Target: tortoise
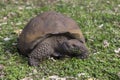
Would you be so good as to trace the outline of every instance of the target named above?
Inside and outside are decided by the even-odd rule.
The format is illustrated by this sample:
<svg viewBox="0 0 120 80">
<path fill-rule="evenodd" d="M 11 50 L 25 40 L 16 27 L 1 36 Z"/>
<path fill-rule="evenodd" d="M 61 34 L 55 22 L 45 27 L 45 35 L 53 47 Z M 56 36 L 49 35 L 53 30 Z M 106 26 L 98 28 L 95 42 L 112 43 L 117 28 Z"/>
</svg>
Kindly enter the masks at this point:
<svg viewBox="0 0 120 80">
<path fill-rule="evenodd" d="M 72 19 L 71 18 L 64 15 L 60 13 L 58 13 L 54 11 L 50 11 L 42 13 L 31 19 L 22 31 L 20 35 L 19 36 L 18 40 L 18 44 L 17 46 L 20 54 L 21 54 L 28 57 L 28 61 L 29 65 L 34 66 L 39 66 L 39 64 L 42 60 L 52 56 L 52 57 L 57 58 L 61 58 L 65 56 L 74 57 L 82 59 L 84 59 L 88 57 L 88 50 L 86 46 L 85 39 L 77 23 Z"/>
</svg>

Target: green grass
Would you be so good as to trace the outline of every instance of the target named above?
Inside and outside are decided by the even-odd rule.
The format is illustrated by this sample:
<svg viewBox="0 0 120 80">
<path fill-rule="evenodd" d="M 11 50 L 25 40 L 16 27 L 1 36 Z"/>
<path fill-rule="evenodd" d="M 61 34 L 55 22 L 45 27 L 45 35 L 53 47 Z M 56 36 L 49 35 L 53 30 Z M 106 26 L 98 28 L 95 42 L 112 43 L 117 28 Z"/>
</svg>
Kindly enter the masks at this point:
<svg viewBox="0 0 120 80">
<path fill-rule="evenodd" d="M 0 1 L 0 54 L 0 62 L 4 67 L 4 68 L 0 70 L 0 80 L 19 80 L 28 77 L 34 78 L 32 79 L 37 80 L 41 80 L 44 76 L 47 79 L 48 76 L 57 75 L 61 77 L 70 76 L 76 77 L 80 80 L 88 80 L 88 78 L 94 78 L 100 80 L 119 80 L 120 75 L 117 74 L 120 73 L 120 51 L 119 53 L 115 53 L 115 49 L 116 51 L 120 46 L 120 1 L 118 0 L 70 0 L 69 3 L 65 0 L 53 4 L 49 4 L 45 5 L 44 0 L 40 1 L 35 0 L 34 2 L 30 1 L 29 4 L 26 3 L 22 1 L 22 0 L 17 3 L 14 2 L 17 2 L 13 0 L 6 2 Z M 76 58 L 69 59 L 71 58 L 66 58 L 62 60 L 58 60 L 54 61 L 50 59 L 43 61 L 40 65 L 40 67 L 30 67 L 27 62 L 27 58 L 24 57 L 19 55 L 17 51 L 16 46 L 14 45 L 17 41 L 18 35 L 15 31 L 17 31 L 24 28 L 24 27 L 29 20 L 33 17 L 42 12 L 53 10 L 54 10 L 61 13 L 71 17 L 72 18 L 77 22 L 81 29 L 87 41 L 86 43 L 90 51 L 90 55 L 87 59 L 83 60 L 75 59 Z M 105 41 L 110 44 L 108 45 L 103 45 L 104 41 Z M 83 73 L 86 75 L 80 76 L 78 78 L 78 74 L 82 74 Z M 6 41 L 3 39 L 7 39 L 5 38 L 10 38 L 10 40 Z M 4 77 L 1 76 L 3 75 Z"/>
</svg>

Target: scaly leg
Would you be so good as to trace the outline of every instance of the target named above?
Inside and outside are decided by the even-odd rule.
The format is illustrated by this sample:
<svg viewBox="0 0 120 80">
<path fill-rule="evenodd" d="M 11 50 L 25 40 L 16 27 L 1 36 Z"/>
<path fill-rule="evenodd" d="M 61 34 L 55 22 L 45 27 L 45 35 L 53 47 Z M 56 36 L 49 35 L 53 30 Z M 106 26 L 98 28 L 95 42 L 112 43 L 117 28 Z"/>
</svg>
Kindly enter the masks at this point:
<svg viewBox="0 0 120 80">
<path fill-rule="evenodd" d="M 29 61 L 29 65 L 34 66 L 38 66 L 40 62 L 41 61 L 46 58 L 47 58 L 54 53 L 54 50 L 49 43 L 39 43 L 31 53 L 30 52 L 28 63 Z"/>
</svg>

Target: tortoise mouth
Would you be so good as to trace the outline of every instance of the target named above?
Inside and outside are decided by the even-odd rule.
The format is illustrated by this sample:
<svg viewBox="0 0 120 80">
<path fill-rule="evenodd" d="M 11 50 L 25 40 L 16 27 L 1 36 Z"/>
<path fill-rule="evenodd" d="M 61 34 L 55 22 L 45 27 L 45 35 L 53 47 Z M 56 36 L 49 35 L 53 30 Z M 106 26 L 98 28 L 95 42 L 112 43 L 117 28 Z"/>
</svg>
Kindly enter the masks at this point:
<svg viewBox="0 0 120 80">
<path fill-rule="evenodd" d="M 68 50 L 70 54 L 71 51 L 72 53 L 81 54 L 83 52 L 78 48 L 72 48 Z"/>
<path fill-rule="evenodd" d="M 75 57 L 79 59 L 84 59 L 88 57 L 88 52 L 87 51 L 83 51 L 77 48 L 73 48 L 69 50 L 68 51 L 68 55 L 72 57 Z"/>
</svg>

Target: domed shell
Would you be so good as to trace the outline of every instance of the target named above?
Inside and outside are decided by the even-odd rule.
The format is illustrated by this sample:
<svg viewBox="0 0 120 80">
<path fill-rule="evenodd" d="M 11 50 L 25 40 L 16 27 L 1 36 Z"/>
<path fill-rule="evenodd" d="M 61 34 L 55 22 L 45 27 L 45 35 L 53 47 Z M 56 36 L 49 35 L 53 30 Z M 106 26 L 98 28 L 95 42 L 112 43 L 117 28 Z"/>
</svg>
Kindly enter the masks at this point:
<svg viewBox="0 0 120 80">
<path fill-rule="evenodd" d="M 46 37 L 50 35 L 63 34 L 68 34 L 68 35 L 80 40 L 84 43 L 85 43 L 85 42 L 82 32 L 81 32 L 79 27 L 76 22 L 72 19 L 59 13 L 52 11 L 47 11 L 49 12 L 45 12 L 31 19 L 25 27 L 21 33 L 18 40 L 18 48 L 21 54 L 26 55 L 33 49 L 36 44 L 45 38 L 48 38 Z"/>
</svg>

